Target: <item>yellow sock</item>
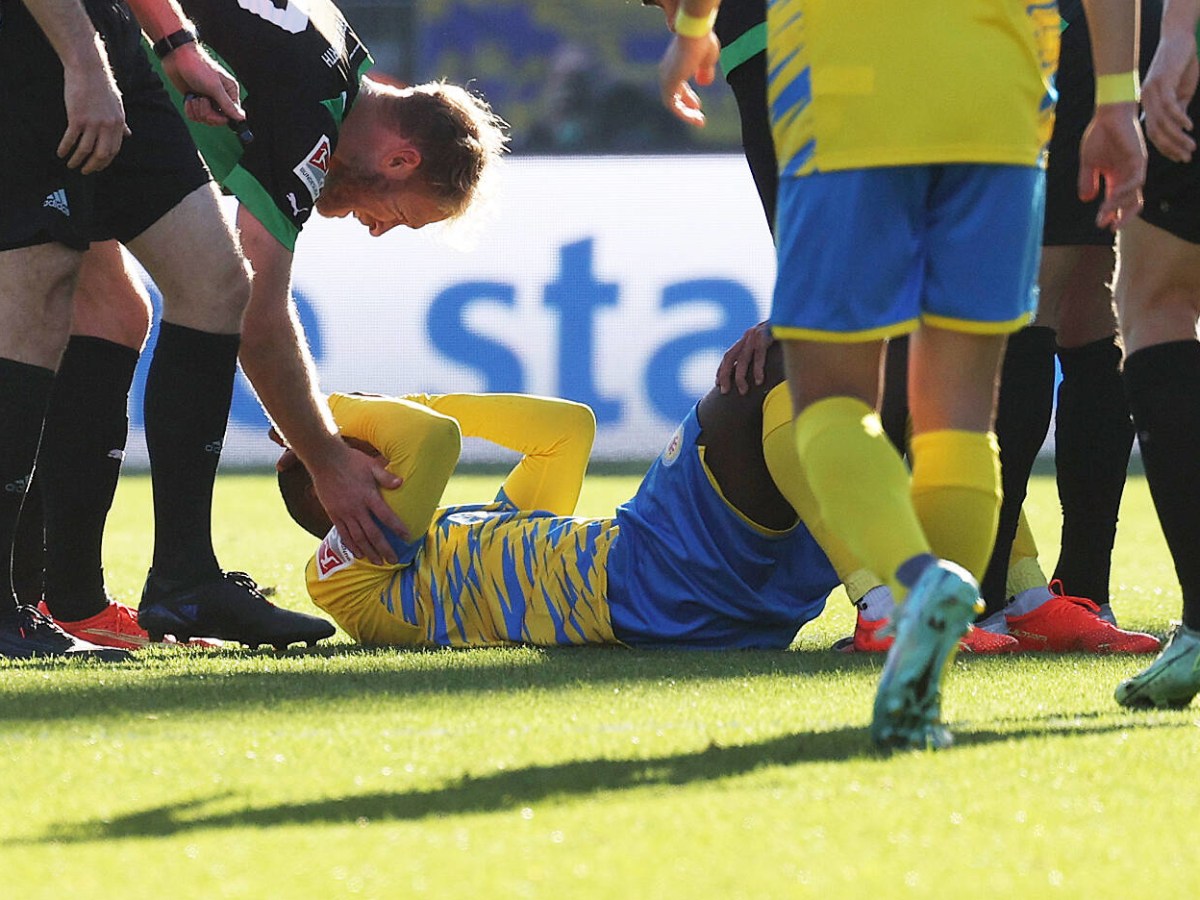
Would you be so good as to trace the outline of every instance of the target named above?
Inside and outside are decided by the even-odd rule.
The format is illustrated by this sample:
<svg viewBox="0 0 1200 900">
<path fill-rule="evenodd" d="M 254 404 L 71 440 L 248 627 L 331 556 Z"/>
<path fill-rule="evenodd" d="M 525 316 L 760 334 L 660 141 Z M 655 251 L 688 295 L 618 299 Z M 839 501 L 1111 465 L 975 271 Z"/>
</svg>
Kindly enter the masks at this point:
<svg viewBox="0 0 1200 900">
<path fill-rule="evenodd" d="M 858 600 L 869 588 L 881 583 L 872 574 L 866 571 L 847 545 L 831 532 L 823 518 L 798 457 L 792 432 L 793 414 L 787 383 L 780 383 L 764 399 L 762 435 L 764 458 L 775 485 L 792 506 L 830 561 L 849 593 L 853 590 L 858 592 L 856 597 L 852 592 L 851 600 Z"/>
<path fill-rule="evenodd" d="M 998 445 L 994 434 L 951 430 L 944 430 L 917 435 L 913 439 L 912 501 L 934 554 L 963 566 L 977 579 L 981 578 L 989 560 L 996 534 L 1001 497 Z"/>
<path fill-rule="evenodd" d="M 1022 508 L 1012 547 L 1006 585 L 1006 597 L 1013 597 L 1025 590 L 1047 586 L 1048 580 L 1038 561 L 1038 551 L 1035 539 L 1024 512 Z"/>
<path fill-rule="evenodd" d="M 910 477 L 905 465 L 883 431 L 878 414 L 863 402 L 849 397 L 833 397 L 813 403 L 797 417 L 794 428 L 796 449 L 826 527 L 846 544 L 863 565 L 888 583 L 899 601 L 907 592 L 896 580 L 896 569 L 907 560 L 931 552 L 910 498 Z"/>
</svg>

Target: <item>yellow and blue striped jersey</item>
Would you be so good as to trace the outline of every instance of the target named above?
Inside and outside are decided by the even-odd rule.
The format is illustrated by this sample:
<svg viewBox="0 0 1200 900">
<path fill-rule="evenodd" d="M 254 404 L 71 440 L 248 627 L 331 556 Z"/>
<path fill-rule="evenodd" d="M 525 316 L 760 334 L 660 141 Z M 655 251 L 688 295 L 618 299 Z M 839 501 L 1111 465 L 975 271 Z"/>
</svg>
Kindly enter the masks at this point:
<svg viewBox="0 0 1200 900">
<path fill-rule="evenodd" d="M 573 517 L 596 426 L 590 409 L 568 401 L 513 395 L 450 395 L 398 398 L 333 396 L 329 404 L 342 431 L 379 449 L 405 484 L 383 494 L 413 540 L 389 533 L 400 563 L 377 566 L 348 552 L 336 528 L 327 534 L 305 570 L 309 596 L 353 638 L 363 644 L 420 647 L 474 647 L 504 644 L 567 645 L 615 643 L 703 647 L 787 647 L 800 627 L 819 613 L 838 577 L 804 525 L 775 533 L 752 524 L 725 499 L 704 463 L 695 406 L 632 500 L 608 518 Z M 482 437 L 523 454 L 492 503 L 437 507 L 457 457 L 461 436 Z"/>
<path fill-rule="evenodd" d="M 781 176 L 799 176 L 814 172 L 902 165 L 953 163 L 1040 165 L 1053 123 L 1053 79 L 1058 57 L 1059 19 L 1055 0 L 770 0 L 768 7 L 768 91 L 771 117 Z"/>
<path fill-rule="evenodd" d="M 401 564 L 379 567 L 350 554 L 335 528 L 325 538 L 307 568 L 309 595 L 353 637 L 365 644 L 462 647 L 514 643 L 555 644 L 614 642 L 607 602 L 607 555 L 618 531 L 612 519 L 573 518 L 595 431 L 595 417 L 585 405 L 563 400 L 510 394 L 447 394 L 393 398 L 332 395 L 329 406 L 343 433 L 372 445 L 387 458 L 389 470 L 403 478 L 401 487 L 383 494 L 412 537 L 409 542 L 387 532 Z M 482 438 L 523 454 L 491 504 L 439 508 L 441 495 L 458 458 L 461 435 Z"/>
<path fill-rule="evenodd" d="M 439 511 L 411 563 L 398 567 L 377 566 L 349 555 L 333 530 L 308 565 L 308 587 L 315 604 L 331 615 L 355 640 L 372 645 L 472 647 L 519 643 L 544 645 L 614 643 L 607 600 L 607 556 L 618 530 L 613 519 L 579 518 L 519 509 L 504 498 L 490 504 L 447 507 Z"/>
</svg>

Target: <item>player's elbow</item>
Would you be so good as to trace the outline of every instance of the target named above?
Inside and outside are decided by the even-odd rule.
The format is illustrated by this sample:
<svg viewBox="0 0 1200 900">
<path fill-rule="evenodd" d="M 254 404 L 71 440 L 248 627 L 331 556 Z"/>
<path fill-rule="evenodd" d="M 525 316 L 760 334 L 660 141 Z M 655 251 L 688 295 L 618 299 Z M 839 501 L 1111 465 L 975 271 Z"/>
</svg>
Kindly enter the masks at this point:
<svg viewBox="0 0 1200 900">
<path fill-rule="evenodd" d="M 565 434 L 570 442 L 581 446 L 589 453 L 594 442 L 597 428 L 595 415 L 592 409 L 585 404 L 572 401 L 564 401 L 562 420 Z"/>
<path fill-rule="evenodd" d="M 461 452 L 462 437 L 461 426 L 456 418 L 431 412 L 432 416 L 427 434 L 423 440 L 421 451 L 423 456 L 427 454 L 436 458 L 457 461 Z"/>
</svg>

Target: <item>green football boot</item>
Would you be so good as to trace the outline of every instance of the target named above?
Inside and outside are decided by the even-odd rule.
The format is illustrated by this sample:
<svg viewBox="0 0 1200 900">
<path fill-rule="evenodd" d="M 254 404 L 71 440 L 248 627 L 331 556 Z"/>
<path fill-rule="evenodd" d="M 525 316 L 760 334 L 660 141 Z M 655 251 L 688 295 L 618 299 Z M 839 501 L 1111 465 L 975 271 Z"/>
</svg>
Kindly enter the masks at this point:
<svg viewBox="0 0 1200 900">
<path fill-rule="evenodd" d="M 1179 623 L 1172 631 L 1162 652 L 1147 669 L 1118 685 L 1115 692 L 1115 700 L 1123 706 L 1131 708 L 1164 708 L 1183 709 L 1200 690 L 1200 633 Z"/>
<path fill-rule="evenodd" d="M 870 733 L 875 745 L 886 748 L 940 749 L 950 745 L 952 737 L 940 720 L 941 684 L 946 666 L 975 616 L 982 608 L 977 583 L 967 571 L 949 561 L 938 560 L 929 564 L 916 581 L 907 598 L 893 613 L 895 640 L 888 654 L 876 696 Z"/>
</svg>

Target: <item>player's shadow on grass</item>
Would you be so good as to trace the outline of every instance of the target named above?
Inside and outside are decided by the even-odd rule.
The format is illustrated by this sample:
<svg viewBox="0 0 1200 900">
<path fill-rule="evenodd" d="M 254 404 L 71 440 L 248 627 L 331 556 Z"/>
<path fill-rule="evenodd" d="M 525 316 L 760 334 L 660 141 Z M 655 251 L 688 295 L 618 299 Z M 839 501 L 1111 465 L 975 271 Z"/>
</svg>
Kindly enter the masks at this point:
<svg viewBox="0 0 1200 900">
<path fill-rule="evenodd" d="M 429 817 L 503 812 L 557 799 L 567 800 L 619 791 L 695 784 L 748 774 L 766 767 L 861 760 L 875 756 L 886 765 L 883 755 L 872 750 L 862 728 L 844 728 L 825 732 L 793 734 L 751 744 L 728 747 L 712 745 L 703 750 L 650 759 L 593 759 L 552 764 L 463 778 L 432 790 L 368 793 L 333 799 L 250 807 L 235 803 L 237 796 L 228 791 L 208 799 L 171 803 L 111 818 L 55 826 L 41 836 L 18 843 L 81 843 L 129 838 L 166 837 L 197 830 L 228 828 L 338 825 L 420 820 Z M 1086 722 L 1083 717 L 1052 723 L 1038 722 L 1003 732 L 980 730 L 958 735 L 960 747 L 1038 736 L 1087 736 L 1128 730 L 1128 722 Z M 1192 727 L 1191 723 L 1139 723 L 1138 727 Z M 227 808 L 207 813 L 204 808 L 215 805 Z"/>
<path fill-rule="evenodd" d="M 165 654 L 122 665 L 33 661 L 9 672 L 38 672 L 40 677 L 22 680 L 19 702 L 0 704 L 0 724 L 76 720 L 86 717 L 186 715 L 259 707 L 278 709 L 290 704 L 346 703 L 380 696 L 402 708 L 415 699 L 461 694 L 487 695 L 526 690 L 556 690 L 598 685 L 734 680 L 759 677 L 801 678 L 831 674 L 877 674 L 883 656 L 799 651 L 727 651 L 629 650 L 605 647 L 580 648 L 402 651 L 336 647 L 278 657 L 267 654 L 236 653 L 193 655 L 181 669 Z M 55 679 L 56 671 L 95 672 L 95 679 Z M 273 664 L 277 658 L 290 667 Z"/>
</svg>

